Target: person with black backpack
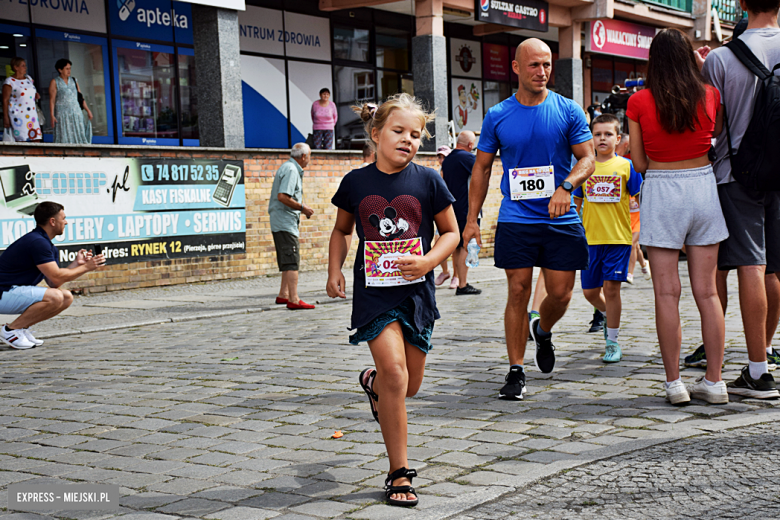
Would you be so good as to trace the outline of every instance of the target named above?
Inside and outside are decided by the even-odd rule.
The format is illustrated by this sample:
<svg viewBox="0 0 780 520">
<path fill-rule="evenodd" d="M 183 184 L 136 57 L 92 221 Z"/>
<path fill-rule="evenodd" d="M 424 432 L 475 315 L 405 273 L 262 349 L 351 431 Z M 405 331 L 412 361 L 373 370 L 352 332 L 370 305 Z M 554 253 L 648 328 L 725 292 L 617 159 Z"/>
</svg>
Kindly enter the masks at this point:
<svg viewBox="0 0 780 520">
<path fill-rule="evenodd" d="M 725 131 L 720 134 L 715 145 L 716 160 L 714 166 L 720 202 L 730 235 L 719 247 L 718 270 L 737 269 L 739 280 L 739 295 L 749 361 L 736 380 L 727 384 L 727 391 L 731 394 L 764 399 L 780 398 L 774 379 L 769 373 L 768 356 L 776 357 L 770 343 L 780 317 L 780 284 L 765 282 L 765 274 L 780 276 L 780 146 L 780 40 L 778 18 L 780 0 L 740 0 L 741 8 L 748 13 L 748 26 L 744 33 L 725 46 L 712 51 L 706 57 L 702 71 L 706 79 L 720 91 L 724 112 Z"/>
</svg>

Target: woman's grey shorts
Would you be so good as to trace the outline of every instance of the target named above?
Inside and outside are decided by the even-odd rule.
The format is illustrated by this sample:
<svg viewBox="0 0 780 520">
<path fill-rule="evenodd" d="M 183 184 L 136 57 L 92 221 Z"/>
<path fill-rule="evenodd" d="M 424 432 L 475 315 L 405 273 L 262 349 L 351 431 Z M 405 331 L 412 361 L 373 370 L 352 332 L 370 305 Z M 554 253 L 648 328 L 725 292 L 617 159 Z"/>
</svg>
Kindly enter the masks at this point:
<svg viewBox="0 0 780 520">
<path fill-rule="evenodd" d="M 719 200 L 715 178 L 711 166 L 681 170 L 647 170 L 641 192 L 641 227 L 639 241 L 642 245 L 661 248 L 680 249 L 683 245 L 700 246 L 717 244 L 726 239 L 729 235 Z"/>
</svg>

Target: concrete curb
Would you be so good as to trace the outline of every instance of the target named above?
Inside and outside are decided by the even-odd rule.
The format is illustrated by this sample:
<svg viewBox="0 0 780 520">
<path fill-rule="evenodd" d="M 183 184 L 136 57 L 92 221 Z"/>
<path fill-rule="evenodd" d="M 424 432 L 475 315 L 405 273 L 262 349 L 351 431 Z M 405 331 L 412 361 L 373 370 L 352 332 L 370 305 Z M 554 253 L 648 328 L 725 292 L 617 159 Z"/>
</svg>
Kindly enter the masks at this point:
<svg viewBox="0 0 780 520">
<path fill-rule="evenodd" d="M 108 331 L 170 323 L 176 323 L 224 317 L 234 315 L 247 314 L 287 310 L 286 307 L 280 306 L 271 307 L 265 306 L 260 306 L 226 311 L 215 311 L 206 313 L 175 317 L 168 317 L 157 319 L 100 327 L 94 327 L 79 329 L 66 330 L 49 333 L 36 334 L 36 338 L 47 339 L 73 335 Z M 328 301 L 321 301 L 317 300 L 316 304 L 321 306 L 338 304 L 346 302 L 351 302 L 351 298 Z"/>
</svg>

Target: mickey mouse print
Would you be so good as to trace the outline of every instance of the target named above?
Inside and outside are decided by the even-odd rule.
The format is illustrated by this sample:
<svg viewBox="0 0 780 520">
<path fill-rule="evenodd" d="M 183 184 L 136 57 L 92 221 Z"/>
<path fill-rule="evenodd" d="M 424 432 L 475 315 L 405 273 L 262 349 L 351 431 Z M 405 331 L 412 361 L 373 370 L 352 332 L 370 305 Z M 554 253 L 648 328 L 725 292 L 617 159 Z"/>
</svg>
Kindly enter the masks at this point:
<svg viewBox="0 0 780 520">
<path fill-rule="evenodd" d="M 369 195 L 362 200 L 358 208 L 365 235 L 364 258 L 364 269 L 366 280 L 366 287 L 385 287 L 424 282 L 425 276 L 412 281 L 405 280 L 394 262 L 400 257 L 410 255 L 423 255 L 422 241 L 417 235 L 421 222 L 422 208 L 418 199 L 410 195 L 401 195 L 388 202 L 384 197 L 377 195 Z"/>
</svg>

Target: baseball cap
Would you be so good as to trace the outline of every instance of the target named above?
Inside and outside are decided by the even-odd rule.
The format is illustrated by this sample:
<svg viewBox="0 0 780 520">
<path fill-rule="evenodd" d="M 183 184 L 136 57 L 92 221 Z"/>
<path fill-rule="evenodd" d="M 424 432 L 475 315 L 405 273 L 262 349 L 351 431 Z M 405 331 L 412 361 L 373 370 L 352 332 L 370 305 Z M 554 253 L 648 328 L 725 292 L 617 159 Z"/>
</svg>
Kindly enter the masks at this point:
<svg viewBox="0 0 780 520">
<path fill-rule="evenodd" d="M 452 151 L 450 147 L 445 145 L 441 146 L 437 149 L 437 155 L 440 154 L 445 156 L 445 157 L 449 155 Z"/>
</svg>

